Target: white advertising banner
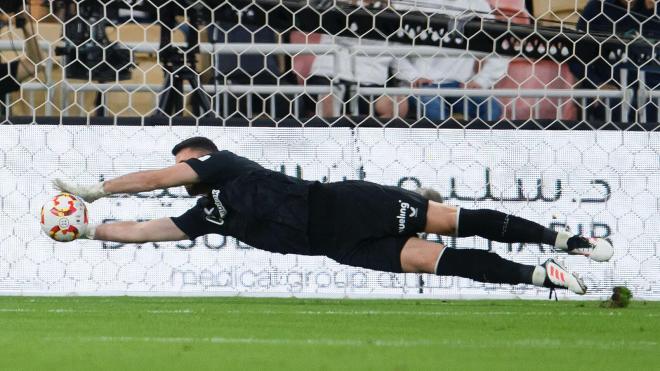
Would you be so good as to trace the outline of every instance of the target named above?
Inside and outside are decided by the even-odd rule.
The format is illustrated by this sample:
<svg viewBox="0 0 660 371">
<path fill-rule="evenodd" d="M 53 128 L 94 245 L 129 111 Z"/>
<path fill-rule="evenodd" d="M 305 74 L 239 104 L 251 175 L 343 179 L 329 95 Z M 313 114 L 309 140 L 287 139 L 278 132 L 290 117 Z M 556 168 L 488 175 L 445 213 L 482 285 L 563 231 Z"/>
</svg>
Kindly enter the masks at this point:
<svg viewBox="0 0 660 371">
<path fill-rule="evenodd" d="M 610 238 L 616 249 L 612 261 L 600 264 L 581 257 L 562 255 L 540 245 L 491 243 L 479 238 L 456 239 L 441 237 L 451 247 L 488 249 L 514 261 L 536 265 L 555 255 L 583 277 L 590 288 L 587 298 L 605 298 L 617 284 L 629 286 L 637 298 L 660 300 L 660 175 L 660 133 L 604 131 L 547 131 L 424 129 L 278 128 L 62 126 L 4 126 L 0 126 L 0 268 L 0 294 L 91 295 L 222 295 L 332 297 L 489 298 L 547 298 L 547 290 L 528 286 L 489 285 L 458 278 L 429 275 L 384 273 L 344 266 L 326 258 L 275 254 L 253 249 L 229 237 L 211 235 L 192 241 L 130 245 L 83 240 L 65 244 L 53 242 L 40 231 L 38 215 L 41 205 L 56 193 L 50 182 L 56 176 L 80 183 L 90 183 L 139 170 L 154 169 L 172 164 L 171 148 L 180 141 L 196 134 L 210 137 L 221 147 L 256 161 L 266 167 L 310 180 L 329 181 L 360 179 L 412 189 L 419 186 L 436 188 L 448 203 L 468 208 L 490 208 L 524 217 L 556 229 L 567 228 L 586 235 Z M 115 196 L 88 204 L 91 222 L 147 219 L 181 214 L 196 202 L 178 188 L 129 197 Z M 567 297 L 578 298 L 573 294 L 559 293 Z"/>
</svg>

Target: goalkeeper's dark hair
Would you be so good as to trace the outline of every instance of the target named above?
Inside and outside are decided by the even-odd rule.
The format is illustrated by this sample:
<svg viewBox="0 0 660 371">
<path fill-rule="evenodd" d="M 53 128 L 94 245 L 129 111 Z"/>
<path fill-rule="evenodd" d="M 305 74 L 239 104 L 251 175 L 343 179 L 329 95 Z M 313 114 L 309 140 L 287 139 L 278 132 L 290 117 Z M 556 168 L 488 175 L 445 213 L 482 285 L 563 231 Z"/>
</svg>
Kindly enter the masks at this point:
<svg viewBox="0 0 660 371">
<path fill-rule="evenodd" d="M 440 193 L 433 189 L 432 188 L 420 187 L 415 190 L 415 192 L 421 195 L 429 200 L 434 201 L 439 203 L 443 203 L 443 198 Z"/>
<path fill-rule="evenodd" d="M 217 146 L 209 139 L 205 137 L 197 136 L 199 137 L 193 137 L 186 139 L 174 146 L 171 153 L 175 156 L 184 149 L 189 148 L 197 149 L 202 150 L 206 150 L 210 152 L 214 152 L 218 151 Z"/>
</svg>

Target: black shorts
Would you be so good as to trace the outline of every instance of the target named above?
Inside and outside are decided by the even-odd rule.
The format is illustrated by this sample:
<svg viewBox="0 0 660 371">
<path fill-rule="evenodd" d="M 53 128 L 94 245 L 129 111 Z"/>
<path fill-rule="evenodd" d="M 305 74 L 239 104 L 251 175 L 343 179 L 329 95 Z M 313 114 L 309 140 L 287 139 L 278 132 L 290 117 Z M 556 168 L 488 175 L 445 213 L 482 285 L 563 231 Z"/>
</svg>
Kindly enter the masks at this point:
<svg viewBox="0 0 660 371">
<path fill-rule="evenodd" d="M 401 250 L 408 239 L 425 229 L 428 200 L 419 194 L 397 187 L 380 185 L 364 181 L 346 181 L 342 182 L 313 185 L 310 195 L 309 239 L 312 252 L 316 255 L 325 255 L 342 264 L 396 273 L 402 272 L 400 257 Z"/>
</svg>

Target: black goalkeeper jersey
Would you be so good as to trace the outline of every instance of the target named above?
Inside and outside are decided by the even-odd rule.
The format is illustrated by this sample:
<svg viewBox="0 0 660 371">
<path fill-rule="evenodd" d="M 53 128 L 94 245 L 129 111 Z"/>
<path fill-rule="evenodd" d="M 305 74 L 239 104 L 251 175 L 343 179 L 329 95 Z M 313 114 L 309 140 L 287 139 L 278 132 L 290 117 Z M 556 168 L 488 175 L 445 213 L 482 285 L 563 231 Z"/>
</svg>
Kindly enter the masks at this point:
<svg viewBox="0 0 660 371">
<path fill-rule="evenodd" d="M 308 221 L 309 215 L 308 202 L 311 186 L 316 183 L 288 176 L 278 172 L 266 169 L 257 163 L 228 151 L 219 151 L 197 159 L 193 158 L 185 161 L 199 176 L 202 184 L 209 186 L 211 190 L 208 195 L 200 198 L 195 206 L 178 217 L 171 219 L 191 240 L 206 234 L 214 233 L 234 237 L 256 248 L 279 253 L 311 254 L 308 236 Z"/>
<path fill-rule="evenodd" d="M 171 219 L 190 239 L 207 234 L 215 233 L 233 237 L 258 249 L 286 254 L 323 255 L 348 265 L 392 272 L 401 272 L 400 255 L 403 247 L 409 238 L 424 230 L 428 205 L 428 200 L 416 193 L 396 187 L 380 185 L 364 181 L 347 181 L 332 183 L 322 183 L 303 180 L 264 168 L 259 164 L 228 151 L 219 151 L 203 157 L 186 161 L 200 177 L 202 184 L 210 188 L 209 195 L 200 198 L 195 206 L 180 216 Z"/>
</svg>

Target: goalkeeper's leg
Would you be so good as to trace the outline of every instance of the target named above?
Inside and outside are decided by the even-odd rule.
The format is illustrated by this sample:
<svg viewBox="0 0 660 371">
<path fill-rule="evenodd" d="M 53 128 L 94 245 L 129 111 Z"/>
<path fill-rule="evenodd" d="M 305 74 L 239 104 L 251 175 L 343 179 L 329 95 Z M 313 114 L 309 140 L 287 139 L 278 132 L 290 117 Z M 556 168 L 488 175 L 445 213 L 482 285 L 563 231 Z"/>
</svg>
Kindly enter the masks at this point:
<svg viewBox="0 0 660 371">
<path fill-rule="evenodd" d="M 487 283 L 525 284 L 551 288 L 566 288 L 577 294 L 584 294 L 587 289 L 582 280 L 555 261 L 550 259 L 541 265 L 526 265 L 507 260 L 494 253 L 476 249 L 456 249 L 448 248 L 440 244 L 427 241 L 417 238 L 409 238 L 401 251 L 401 267 L 404 272 L 423 272 L 446 276 L 455 276 L 467 278 Z"/>
<path fill-rule="evenodd" d="M 475 210 L 459 208 L 430 201 L 427 215 L 426 232 L 461 237 L 479 236 L 494 241 L 510 243 L 542 243 L 571 254 L 583 255 L 595 261 L 607 261 L 613 256 L 613 246 L 605 239 L 587 238 L 564 231 L 555 231 L 539 224 L 519 217 L 488 209 L 481 209 Z"/>
</svg>

